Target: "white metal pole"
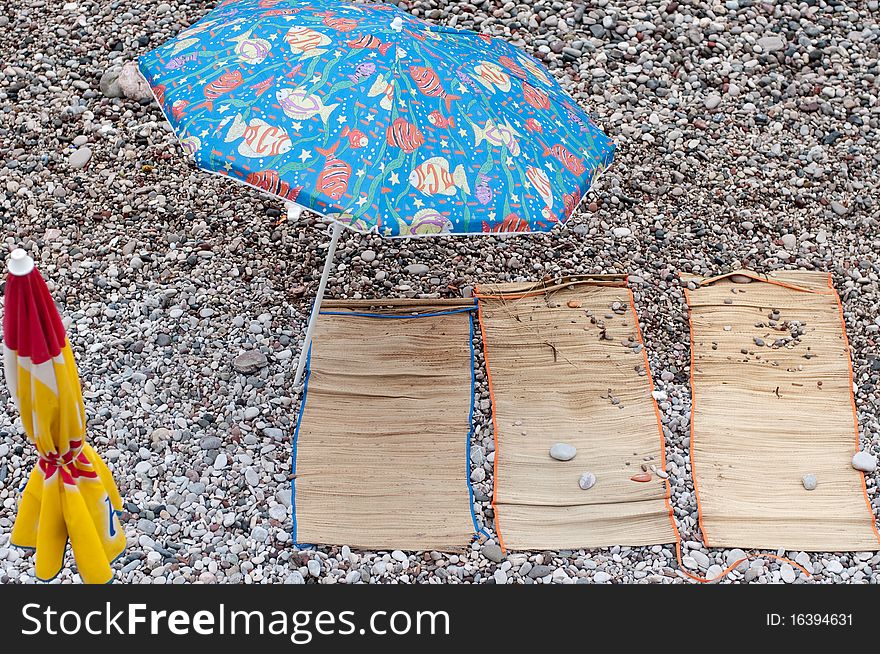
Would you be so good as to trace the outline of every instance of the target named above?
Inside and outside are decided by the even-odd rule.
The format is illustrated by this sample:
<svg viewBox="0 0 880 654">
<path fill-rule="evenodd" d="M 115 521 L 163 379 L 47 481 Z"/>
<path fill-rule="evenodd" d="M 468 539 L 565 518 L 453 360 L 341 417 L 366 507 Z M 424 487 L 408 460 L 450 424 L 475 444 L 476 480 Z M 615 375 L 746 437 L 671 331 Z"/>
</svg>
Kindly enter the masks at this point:
<svg viewBox="0 0 880 654">
<path fill-rule="evenodd" d="M 294 383 L 294 388 L 298 389 L 301 382 L 306 362 L 308 358 L 314 329 L 317 317 L 319 313 L 328 278 L 333 263 L 335 252 L 342 228 L 342 223 L 334 222 L 329 246 L 321 278 L 300 353 Z"/>
</svg>

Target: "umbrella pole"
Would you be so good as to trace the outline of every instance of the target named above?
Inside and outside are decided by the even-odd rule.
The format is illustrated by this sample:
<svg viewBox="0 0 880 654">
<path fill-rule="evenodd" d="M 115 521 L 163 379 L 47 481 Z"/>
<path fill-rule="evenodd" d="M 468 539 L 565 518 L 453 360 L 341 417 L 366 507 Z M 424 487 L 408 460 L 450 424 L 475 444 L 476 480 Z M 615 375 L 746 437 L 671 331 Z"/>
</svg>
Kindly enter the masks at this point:
<svg viewBox="0 0 880 654">
<path fill-rule="evenodd" d="M 309 355 L 313 332 L 322 301 L 330 271 L 332 267 L 335 252 L 342 228 L 342 223 L 334 222 L 332 229 L 332 234 L 321 278 L 306 331 L 297 366 L 294 383 L 294 387 L 298 389 L 300 385 L 304 371 L 305 365 Z"/>
</svg>

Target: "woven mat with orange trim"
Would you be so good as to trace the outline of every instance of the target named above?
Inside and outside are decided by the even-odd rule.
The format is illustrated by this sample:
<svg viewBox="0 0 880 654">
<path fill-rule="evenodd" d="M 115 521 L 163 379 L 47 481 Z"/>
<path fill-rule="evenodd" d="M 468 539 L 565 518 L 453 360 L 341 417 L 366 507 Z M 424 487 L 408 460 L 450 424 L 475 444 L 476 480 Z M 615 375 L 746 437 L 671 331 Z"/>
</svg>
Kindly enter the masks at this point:
<svg viewBox="0 0 880 654">
<path fill-rule="evenodd" d="M 479 289 L 480 319 L 485 341 L 484 346 L 493 397 L 496 436 L 494 505 L 497 532 L 504 547 L 516 549 L 560 549 L 669 543 L 678 539 L 668 502 L 669 484 L 650 468 L 663 469 L 663 440 L 631 295 L 622 276 L 601 276 L 580 280 L 565 279 L 545 285 L 523 284 L 482 285 Z M 577 455 L 566 463 L 550 458 L 549 449 L 559 441 L 577 447 Z M 595 486 L 582 491 L 578 480 L 586 471 L 596 476 Z M 647 481 L 633 481 L 640 475 Z"/>
<path fill-rule="evenodd" d="M 683 279 L 697 284 L 696 290 L 687 291 L 691 325 L 693 414 L 690 449 L 703 538 L 708 546 L 822 551 L 875 550 L 880 544 L 862 473 L 850 467 L 858 442 L 849 353 L 839 300 L 826 273 L 789 270 L 767 278 L 745 270 L 723 276 L 707 279 L 684 275 Z M 816 489 L 805 489 L 804 475 L 816 475 Z"/>
<path fill-rule="evenodd" d="M 294 542 L 308 544 L 336 544 L 371 549 L 462 551 L 472 539 L 476 528 L 470 495 L 468 451 L 472 402 L 471 316 L 474 308 L 473 301 L 390 300 L 377 309 L 365 301 L 325 301 L 316 325 L 305 392 L 294 445 L 293 520 Z"/>
</svg>

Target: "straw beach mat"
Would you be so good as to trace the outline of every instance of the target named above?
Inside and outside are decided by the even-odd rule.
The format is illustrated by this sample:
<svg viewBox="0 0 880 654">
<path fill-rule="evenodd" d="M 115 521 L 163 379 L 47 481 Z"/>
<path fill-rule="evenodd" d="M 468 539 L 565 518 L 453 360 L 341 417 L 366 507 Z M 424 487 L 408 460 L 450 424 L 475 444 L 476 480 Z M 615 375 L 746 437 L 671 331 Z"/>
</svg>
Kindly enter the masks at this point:
<svg viewBox="0 0 880 654">
<path fill-rule="evenodd" d="M 858 446 L 858 431 L 853 394 L 851 365 L 842 311 L 829 274 L 809 271 L 786 271 L 767 278 L 745 270 L 709 279 L 683 275 L 698 288 L 686 292 L 691 321 L 691 385 L 693 398 L 690 449 L 701 531 L 707 546 L 825 551 L 876 550 L 880 542 L 862 474 L 851 467 L 851 459 Z M 801 481 L 806 474 L 816 475 L 817 489 L 808 492 Z"/>
<path fill-rule="evenodd" d="M 369 306 L 377 302 L 325 301 L 316 324 L 302 406 L 294 442 L 293 542 L 307 544 L 345 544 L 359 548 L 459 551 L 466 547 L 476 531 L 469 484 L 469 448 L 472 402 L 472 354 L 471 343 L 473 302 L 383 301 L 381 309 Z"/>
<path fill-rule="evenodd" d="M 493 505 L 499 539 L 504 547 L 516 549 L 563 549 L 668 543 L 678 539 L 668 500 L 669 488 L 666 480 L 652 474 L 647 482 L 632 481 L 631 477 L 643 472 L 642 465 L 664 468 L 664 447 L 643 346 L 631 294 L 622 275 L 559 280 L 542 285 L 528 284 L 481 285 L 478 290 L 481 325 L 493 404 L 496 443 Z M 576 457 L 566 463 L 550 458 L 549 449 L 560 441 L 577 447 Z M 590 490 L 580 490 L 579 479 L 583 472 L 592 472 L 598 480 Z"/>
</svg>

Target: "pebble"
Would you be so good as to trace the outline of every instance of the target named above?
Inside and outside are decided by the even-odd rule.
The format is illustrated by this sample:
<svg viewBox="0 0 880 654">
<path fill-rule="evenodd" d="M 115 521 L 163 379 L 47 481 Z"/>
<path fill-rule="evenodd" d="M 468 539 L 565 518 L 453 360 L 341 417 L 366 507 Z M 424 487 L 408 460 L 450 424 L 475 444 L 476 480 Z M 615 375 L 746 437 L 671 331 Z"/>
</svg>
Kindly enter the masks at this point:
<svg viewBox="0 0 880 654">
<path fill-rule="evenodd" d="M 566 443 L 555 443 L 550 449 L 549 453 L 552 458 L 561 461 L 568 461 L 576 457 L 577 451 L 575 447 Z"/>
<path fill-rule="evenodd" d="M 236 371 L 243 374 L 252 374 L 265 367 L 268 363 L 267 357 L 261 352 L 257 350 L 248 350 L 238 355 L 233 361 L 233 366 Z"/>
<path fill-rule="evenodd" d="M 78 169 L 84 168 L 92 158 L 92 149 L 86 145 L 73 151 L 70 155 L 68 160 L 71 168 Z"/>
<path fill-rule="evenodd" d="M 492 562 L 499 563 L 505 558 L 501 547 L 494 543 L 488 542 L 483 546 L 481 551 L 483 556 Z"/>
<path fill-rule="evenodd" d="M 427 274 L 429 270 L 428 266 L 424 264 L 411 264 L 404 268 L 405 272 L 410 275 L 417 276 L 421 276 Z"/>
<path fill-rule="evenodd" d="M 321 572 L 322 568 L 320 561 L 315 558 L 310 558 L 307 564 L 308 571 L 311 576 L 316 578 L 320 577 Z"/>
<path fill-rule="evenodd" d="M 817 480 L 816 475 L 812 474 L 807 474 L 803 476 L 802 482 L 805 489 L 809 491 L 815 490 L 817 486 Z"/>
<path fill-rule="evenodd" d="M 852 457 L 852 466 L 854 469 L 868 473 L 873 473 L 877 468 L 877 457 L 863 450 L 861 450 Z"/>
<path fill-rule="evenodd" d="M 583 490 L 588 490 L 593 487 L 596 483 L 596 477 L 592 472 L 586 472 L 581 474 L 578 483 L 579 487 Z"/>
</svg>

